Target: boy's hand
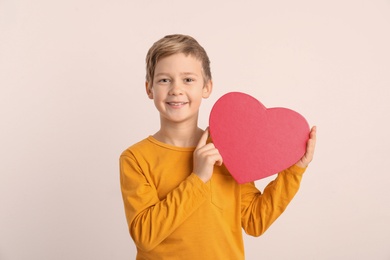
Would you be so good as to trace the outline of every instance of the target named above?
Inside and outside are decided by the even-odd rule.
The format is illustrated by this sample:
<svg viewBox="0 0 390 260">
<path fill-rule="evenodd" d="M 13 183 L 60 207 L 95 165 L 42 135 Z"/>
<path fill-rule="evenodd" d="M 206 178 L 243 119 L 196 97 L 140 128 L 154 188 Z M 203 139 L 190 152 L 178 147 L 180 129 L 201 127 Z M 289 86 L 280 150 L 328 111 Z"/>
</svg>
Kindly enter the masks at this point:
<svg viewBox="0 0 390 260">
<path fill-rule="evenodd" d="M 309 139 L 307 143 L 306 149 L 306 153 L 304 155 L 296 164 L 298 166 L 302 168 L 306 168 L 312 160 L 313 158 L 316 142 L 316 126 L 313 126 L 311 130 Z"/>
<path fill-rule="evenodd" d="M 209 132 L 207 128 L 201 137 L 195 150 L 193 156 L 193 161 L 194 165 L 193 172 L 205 183 L 210 180 L 213 173 L 214 165 L 216 164 L 221 167 L 223 161 L 221 156 L 219 152 L 215 147 L 213 143 L 207 143 L 207 138 L 208 140 Z"/>
</svg>

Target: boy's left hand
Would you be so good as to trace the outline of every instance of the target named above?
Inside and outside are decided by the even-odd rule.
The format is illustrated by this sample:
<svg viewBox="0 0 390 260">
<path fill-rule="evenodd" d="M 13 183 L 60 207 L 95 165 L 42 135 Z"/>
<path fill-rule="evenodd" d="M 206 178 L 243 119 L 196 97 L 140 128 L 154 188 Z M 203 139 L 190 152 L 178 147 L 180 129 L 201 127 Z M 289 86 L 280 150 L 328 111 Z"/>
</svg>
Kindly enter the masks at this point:
<svg viewBox="0 0 390 260">
<path fill-rule="evenodd" d="M 303 156 L 296 164 L 297 166 L 302 168 L 306 168 L 312 160 L 313 158 L 316 142 L 316 126 L 313 126 L 310 132 L 310 136 L 308 142 L 307 140 L 306 152 Z"/>
</svg>

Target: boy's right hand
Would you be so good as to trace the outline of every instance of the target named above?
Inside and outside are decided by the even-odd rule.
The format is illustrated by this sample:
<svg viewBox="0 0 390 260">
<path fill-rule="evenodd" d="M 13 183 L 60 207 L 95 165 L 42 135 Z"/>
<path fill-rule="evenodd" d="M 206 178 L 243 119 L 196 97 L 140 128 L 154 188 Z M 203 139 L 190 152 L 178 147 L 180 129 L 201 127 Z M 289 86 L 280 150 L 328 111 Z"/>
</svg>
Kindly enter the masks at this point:
<svg viewBox="0 0 390 260">
<path fill-rule="evenodd" d="M 196 148 L 193 155 L 193 163 L 194 165 L 193 172 L 205 183 L 210 180 L 213 173 L 214 165 L 221 166 L 223 162 L 222 157 L 219 152 L 215 147 L 213 143 L 208 143 L 207 145 L 207 140 L 209 135 L 209 131 L 207 127 L 200 139 Z"/>
</svg>

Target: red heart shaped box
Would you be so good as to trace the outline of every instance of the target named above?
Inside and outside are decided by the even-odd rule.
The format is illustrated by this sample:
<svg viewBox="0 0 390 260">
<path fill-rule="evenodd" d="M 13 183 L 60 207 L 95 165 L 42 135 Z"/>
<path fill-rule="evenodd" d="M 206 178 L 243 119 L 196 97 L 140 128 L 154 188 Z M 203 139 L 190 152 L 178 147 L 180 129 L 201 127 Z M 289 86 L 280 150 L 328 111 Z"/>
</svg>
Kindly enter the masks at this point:
<svg viewBox="0 0 390 260">
<path fill-rule="evenodd" d="M 295 111 L 285 108 L 267 108 L 259 101 L 253 97 L 247 94 L 238 92 L 231 92 L 222 96 L 214 105 L 211 111 L 209 121 L 209 128 L 211 139 L 223 158 L 224 164 L 236 181 L 241 184 L 265 178 L 281 171 L 295 164 L 304 154 L 306 150 L 306 143 L 309 137 L 310 129 L 308 124 L 304 117 Z"/>
</svg>

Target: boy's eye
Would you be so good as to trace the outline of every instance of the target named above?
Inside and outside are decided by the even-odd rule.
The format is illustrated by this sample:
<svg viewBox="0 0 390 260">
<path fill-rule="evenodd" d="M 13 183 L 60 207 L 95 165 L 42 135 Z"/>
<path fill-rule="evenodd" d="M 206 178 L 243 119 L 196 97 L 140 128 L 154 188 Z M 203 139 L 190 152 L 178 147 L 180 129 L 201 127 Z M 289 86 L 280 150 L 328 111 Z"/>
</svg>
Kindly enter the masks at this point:
<svg viewBox="0 0 390 260">
<path fill-rule="evenodd" d="M 188 83 L 195 81 L 191 78 L 186 78 L 184 81 Z"/>
<path fill-rule="evenodd" d="M 158 82 L 165 83 L 169 82 L 169 79 L 165 78 L 158 80 Z"/>
</svg>

